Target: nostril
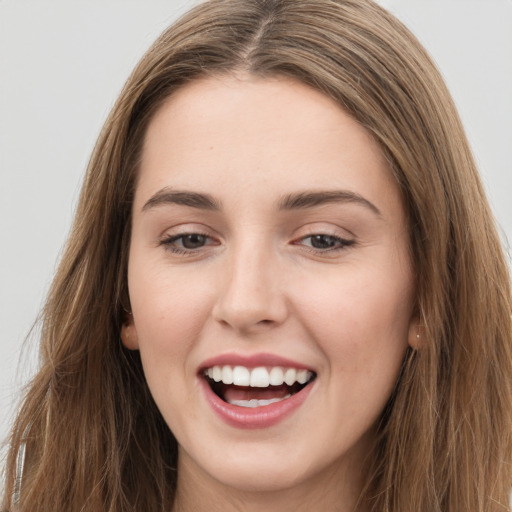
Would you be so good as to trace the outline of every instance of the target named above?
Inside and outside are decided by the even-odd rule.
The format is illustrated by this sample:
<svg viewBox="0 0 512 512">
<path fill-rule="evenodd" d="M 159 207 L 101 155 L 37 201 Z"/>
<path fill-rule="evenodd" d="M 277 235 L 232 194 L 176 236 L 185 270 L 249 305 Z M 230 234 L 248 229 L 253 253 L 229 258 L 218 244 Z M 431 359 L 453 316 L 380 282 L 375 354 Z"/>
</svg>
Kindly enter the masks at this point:
<svg viewBox="0 0 512 512">
<path fill-rule="evenodd" d="M 280 323 L 277 318 L 276 320 L 268 318 L 258 319 L 259 315 L 243 314 L 239 313 L 237 314 L 227 314 L 223 316 L 217 316 L 216 319 L 223 327 L 229 327 L 241 332 L 247 333 L 260 330 L 263 328 L 269 328 Z"/>
<path fill-rule="evenodd" d="M 241 276 L 241 270 L 226 285 L 226 289 L 221 289 L 213 307 L 212 314 L 213 318 L 223 326 L 228 326 L 238 331 L 248 332 L 254 329 L 268 328 L 272 326 L 281 324 L 286 320 L 288 313 L 284 292 L 275 284 L 268 286 L 256 281 L 257 277 L 248 278 L 245 274 Z M 254 269 L 249 273 L 254 274 Z M 260 281 L 265 278 L 261 276 Z"/>
</svg>

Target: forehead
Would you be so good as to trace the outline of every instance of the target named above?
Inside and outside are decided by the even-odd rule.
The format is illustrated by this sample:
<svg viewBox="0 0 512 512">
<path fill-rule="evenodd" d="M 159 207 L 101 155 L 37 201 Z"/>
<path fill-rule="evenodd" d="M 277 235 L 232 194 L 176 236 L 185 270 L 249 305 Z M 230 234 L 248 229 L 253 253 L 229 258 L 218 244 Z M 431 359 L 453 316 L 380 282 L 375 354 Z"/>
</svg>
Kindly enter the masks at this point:
<svg viewBox="0 0 512 512">
<path fill-rule="evenodd" d="M 285 194 L 301 189 L 349 188 L 379 200 L 387 195 L 390 200 L 400 202 L 398 188 L 378 144 L 364 128 L 328 97 L 305 85 L 286 78 L 259 79 L 250 77 L 211 77 L 195 81 L 180 89 L 168 99 L 156 113 L 149 125 L 145 136 L 136 201 L 141 201 L 162 188 L 170 186 L 179 189 L 192 188 L 215 195 L 226 195 L 229 190 L 235 190 L 238 197 L 243 192 L 267 190 L 265 196 Z"/>
</svg>

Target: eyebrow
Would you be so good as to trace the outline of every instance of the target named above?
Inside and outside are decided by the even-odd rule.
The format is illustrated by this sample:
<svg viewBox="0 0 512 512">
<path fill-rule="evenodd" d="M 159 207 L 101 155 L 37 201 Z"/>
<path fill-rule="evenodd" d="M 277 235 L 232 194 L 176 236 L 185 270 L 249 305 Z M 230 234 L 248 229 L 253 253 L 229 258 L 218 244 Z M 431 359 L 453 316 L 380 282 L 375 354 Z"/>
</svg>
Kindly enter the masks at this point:
<svg viewBox="0 0 512 512">
<path fill-rule="evenodd" d="M 168 188 L 163 188 L 153 195 L 144 205 L 142 209 L 143 212 L 161 205 L 172 204 L 181 205 L 201 209 L 215 211 L 219 211 L 221 207 L 220 203 L 215 200 L 211 195 L 207 194 L 185 191 L 174 191 Z"/>
<path fill-rule="evenodd" d="M 346 190 L 338 190 L 336 191 L 306 191 L 290 194 L 283 197 L 278 203 L 278 210 L 294 210 L 307 209 L 333 203 L 353 203 L 358 204 L 370 210 L 380 218 L 382 215 L 379 209 L 372 203 L 360 195 L 354 192 Z M 176 191 L 166 187 L 155 193 L 144 205 L 142 209 L 143 212 L 156 207 L 164 205 L 173 204 L 211 211 L 220 211 L 222 207 L 221 203 L 212 196 L 208 194 L 188 191 Z"/>
<path fill-rule="evenodd" d="M 354 203 L 366 207 L 379 217 L 383 216 L 379 209 L 371 202 L 355 192 L 344 190 L 338 190 L 336 191 L 322 191 L 302 192 L 286 195 L 279 203 L 279 210 L 289 210 L 306 209 L 332 203 Z"/>
</svg>

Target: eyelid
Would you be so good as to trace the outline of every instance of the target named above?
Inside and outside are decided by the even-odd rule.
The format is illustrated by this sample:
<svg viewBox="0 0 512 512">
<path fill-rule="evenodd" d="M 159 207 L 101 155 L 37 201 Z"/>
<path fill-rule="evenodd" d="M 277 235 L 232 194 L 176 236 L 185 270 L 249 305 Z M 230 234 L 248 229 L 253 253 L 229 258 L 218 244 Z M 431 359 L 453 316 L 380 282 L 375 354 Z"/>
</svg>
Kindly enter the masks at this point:
<svg viewBox="0 0 512 512">
<path fill-rule="evenodd" d="M 307 235 L 295 240 L 294 245 L 300 245 L 306 249 L 312 252 L 321 254 L 337 252 L 338 251 L 345 250 L 355 244 L 354 240 L 338 237 L 340 236 L 331 235 L 324 233 L 317 233 L 315 234 Z M 312 245 L 300 244 L 307 239 L 315 236 L 325 236 L 336 240 L 339 244 L 335 247 L 319 248 Z"/>
<path fill-rule="evenodd" d="M 333 256 L 338 252 L 343 251 L 356 244 L 356 239 L 351 232 L 338 226 L 325 223 L 317 222 L 300 227 L 296 232 L 289 244 L 296 246 L 300 246 L 303 250 L 316 255 Z M 158 238 L 158 245 L 163 246 L 165 250 L 178 255 L 191 256 L 197 256 L 222 243 L 219 236 L 212 230 L 208 227 L 201 224 L 190 223 L 178 225 L 168 229 Z M 311 239 L 316 236 L 325 237 L 334 240 L 334 247 L 316 247 L 312 244 L 305 243 L 306 239 Z M 196 247 L 185 247 L 182 240 L 191 235 L 195 235 L 206 238 L 205 243 Z M 181 238 L 181 245 L 179 242 Z"/>
<path fill-rule="evenodd" d="M 167 239 L 174 237 L 178 237 L 193 234 L 197 234 L 205 236 L 212 238 L 219 238 L 215 231 L 208 226 L 201 223 L 191 222 L 182 223 L 166 227 L 161 233 L 158 237 L 159 241 Z"/>
<path fill-rule="evenodd" d="M 219 237 L 212 230 L 205 226 L 200 224 L 189 223 L 187 224 L 181 224 L 165 230 L 158 238 L 158 246 L 162 246 L 165 250 L 177 255 L 192 256 L 202 253 L 209 249 L 210 247 L 220 245 Z M 195 248 L 180 247 L 179 245 L 172 245 L 177 241 L 191 235 L 195 235 L 205 237 L 208 241 L 202 246 Z"/>
<path fill-rule="evenodd" d="M 357 240 L 354 234 L 348 230 L 335 225 L 319 222 L 317 222 L 301 227 L 298 231 L 291 242 L 292 245 L 299 246 L 304 250 L 315 255 L 330 257 L 336 256 L 340 252 L 345 251 L 356 244 Z M 335 247 L 319 248 L 303 243 L 306 240 L 316 236 L 323 236 L 335 239 L 338 243 Z"/>
<path fill-rule="evenodd" d="M 191 232 L 186 232 L 164 236 L 160 241 L 160 243 L 168 243 L 176 241 L 184 238 L 188 236 L 192 236 L 194 235 L 203 237 L 208 239 L 213 240 L 213 237 L 205 233 L 200 232 L 196 231 L 189 231 Z"/>
<path fill-rule="evenodd" d="M 163 247 L 165 251 L 166 251 L 172 255 L 180 257 L 185 257 L 194 258 L 206 256 L 211 248 L 220 245 L 216 242 L 212 243 L 205 243 L 205 244 L 195 248 L 188 248 L 184 246 L 174 245 L 177 241 L 189 235 L 198 235 L 203 236 L 209 240 L 213 240 L 210 236 L 199 233 L 184 233 L 177 235 L 172 235 L 166 238 L 162 239 L 159 245 Z"/>
<path fill-rule="evenodd" d="M 357 240 L 357 235 L 345 227 L 341 227 L 336 224 L 325 222 L 312 222 L 302 226 L 295 230 L 295 233 L 293 237 L 296 240 L 309 236 L 320 235 L 324 235 L 336 237 L 345 240 Z"/>
</svg>

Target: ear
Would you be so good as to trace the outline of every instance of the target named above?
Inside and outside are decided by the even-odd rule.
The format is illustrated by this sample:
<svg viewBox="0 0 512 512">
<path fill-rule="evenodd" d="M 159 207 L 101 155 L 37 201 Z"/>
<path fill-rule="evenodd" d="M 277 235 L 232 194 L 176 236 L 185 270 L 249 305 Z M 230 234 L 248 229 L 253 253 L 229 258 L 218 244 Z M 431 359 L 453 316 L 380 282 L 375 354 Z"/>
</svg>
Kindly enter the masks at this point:
<svg viewBox="0 0 512 512">
<path fill-rule="evenodd" d="M 124 322 L 121 328 L 121 339 L 123 344 L 127 349 L 134 350 L 138 350 L 139 348 L 138 337 L 132 314 L 127 314 Z"/>
<path fill-rule="evenodd" d="M 408 342 L 409 346 L 413 349 L 418 350 L 424 347 L 426 343 L 425 336 L 425 332 L 420 322 L 419 318 L 413 317 L 410 322 L 408 336 Z"/>
</svg>

